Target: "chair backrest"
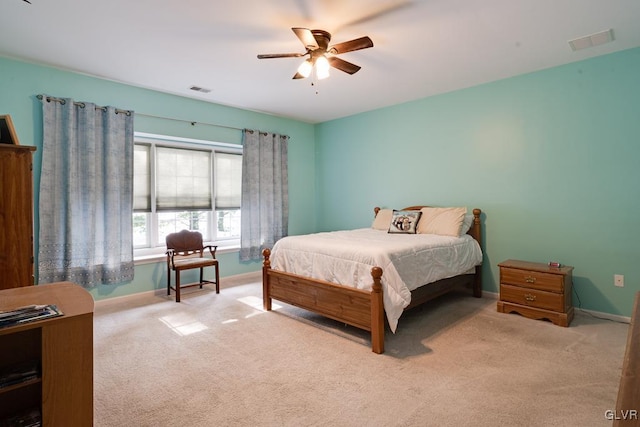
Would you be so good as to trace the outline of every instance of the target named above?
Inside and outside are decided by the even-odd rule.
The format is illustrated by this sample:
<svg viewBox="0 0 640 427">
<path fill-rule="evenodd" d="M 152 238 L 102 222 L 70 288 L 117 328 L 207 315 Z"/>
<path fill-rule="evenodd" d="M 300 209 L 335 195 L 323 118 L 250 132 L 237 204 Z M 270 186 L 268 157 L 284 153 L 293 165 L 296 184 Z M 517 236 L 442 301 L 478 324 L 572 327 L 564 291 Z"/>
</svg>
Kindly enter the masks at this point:
<svg viewBox="0 0 640 427">
<path fill-rule="evenodd" d="M 172 233 L 166 236 L 166 243 L 167 249 L 173 249 L 178 254 L 183 254 L 187 255 L 191 253 L 199 252 L 202 253 L 203 249 L 203 238 L 201 232 L 193 231 L 183 230 L 176 233 Z"/>
</svg>

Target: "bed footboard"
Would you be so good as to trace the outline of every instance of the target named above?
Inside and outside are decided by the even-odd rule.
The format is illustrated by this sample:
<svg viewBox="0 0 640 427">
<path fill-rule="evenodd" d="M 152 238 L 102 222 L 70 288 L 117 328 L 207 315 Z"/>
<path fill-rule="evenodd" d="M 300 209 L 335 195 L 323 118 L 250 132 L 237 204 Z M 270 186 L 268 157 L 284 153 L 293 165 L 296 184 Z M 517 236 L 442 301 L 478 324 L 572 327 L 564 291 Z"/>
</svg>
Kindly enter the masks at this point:
<svg viewBox="0 0 640 427">
<path fill-rule="evenodd" d="M 381 268 L 373 267 L 371 272 L 373 281 L 372 290 L 368 291 L 343 286 L 294 274 L 271 269 L 270 258 L 271 253 L 270 249 L 263 249 L 263 306 L 265 311 L 270 311 L 272 307 L 272 298 L 300 308 L 305 309 L 370 332 L 371 338 L 372 351 L 379 354 L 384 352 L 384 312 L 381 279 L 383 273 Z"/>
</svg>

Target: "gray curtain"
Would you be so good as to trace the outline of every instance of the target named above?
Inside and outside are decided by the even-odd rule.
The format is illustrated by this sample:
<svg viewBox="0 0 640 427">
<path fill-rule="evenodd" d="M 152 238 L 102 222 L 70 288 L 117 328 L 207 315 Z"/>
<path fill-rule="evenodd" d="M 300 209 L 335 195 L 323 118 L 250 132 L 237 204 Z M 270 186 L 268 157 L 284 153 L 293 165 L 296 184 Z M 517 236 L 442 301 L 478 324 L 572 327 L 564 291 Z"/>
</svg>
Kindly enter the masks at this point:
<svg viewBox="0 0 640 427">
<path fill-rule="evenodd" d="M 288 234 L 288 187 L 287 160 L 288 136 L 262 132 L 255 130 L 243 130 L 242 194 L 241 205 L 241 242 L 240 261 L 257 260 L 262 258 L 261 251 L 265 248 L 271 248 L 276 241 Z"/>
<path fill-rule="evenodd" d="M 39 258 L 38 263 L 39 283 L 70 281 L 89 287 L 99 284 L 114 284 L 132 280 L 134 275 L 132 231 L 133 174 L 133 113 L 109 107 L 99 107 L 89 102 L 77 103 L 70 99 L 60 99 L 43 96 L 43 142 L 39 210 Z"/>
</svg>

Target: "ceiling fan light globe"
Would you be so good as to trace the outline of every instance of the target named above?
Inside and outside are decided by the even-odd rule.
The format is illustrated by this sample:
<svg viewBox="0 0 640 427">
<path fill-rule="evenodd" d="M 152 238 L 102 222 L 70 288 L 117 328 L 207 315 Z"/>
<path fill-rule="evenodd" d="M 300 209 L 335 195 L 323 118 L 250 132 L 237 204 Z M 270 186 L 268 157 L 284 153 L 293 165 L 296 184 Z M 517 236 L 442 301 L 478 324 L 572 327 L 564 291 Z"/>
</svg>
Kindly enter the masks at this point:
<svg viewBox="0 0 640 427">
<path fill-rule="evenodd" d="M 326 56 L 322 55 L 323 56 L 319 56 L 316 60 L 315 67 L 316 65 L 317 70 L 320 70 L 324 72 L 328 72 L 330 67 L 330 65 Z"/>
<path fill-rule="evenodd" d="M 330 74 L 329 73 L 329 69 L 323 70 L 325 69 L 316 68 L 316 76 L 318 80 L 322 80 L 328 78 Z"/>
<path fill-rule="evenodd" d="M 316 75 L 319 80 L 325 79 L 325 78 L 329 77 L 329 73 L 330 65 L 326 57 L 323 55 L 324 56 L 319 56 L 316 60 L 315 66 L 316 68 Z"/>
<path fill-rule="evenodd" d="M 311 73 L 313 66 L 313 65 L 310 60 L 307 60 L 300 64 L 298 68 L 297 72 L 305 78 L 307 78 Z"/>
</svg>

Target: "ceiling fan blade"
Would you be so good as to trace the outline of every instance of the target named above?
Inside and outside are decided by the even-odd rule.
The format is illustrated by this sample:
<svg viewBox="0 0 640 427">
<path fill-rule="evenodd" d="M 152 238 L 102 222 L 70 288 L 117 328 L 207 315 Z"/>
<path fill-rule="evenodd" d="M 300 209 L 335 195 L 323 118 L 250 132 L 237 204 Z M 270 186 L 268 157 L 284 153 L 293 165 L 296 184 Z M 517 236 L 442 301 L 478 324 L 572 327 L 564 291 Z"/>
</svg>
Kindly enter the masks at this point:
<svg viewBox="0 0 640 427">
<path fill-rule="evenodd" d="M 374 47 L 372 40 L 367 36 L 345 42 L 339 43 L 330 47 L 328 52 L 336 54 L 339 54 L 362 49 Z"/>
<path fill-rule="evenodd" d="M 327 59 L 330 65 L 335 68 L 349 74 L 353 74 L 360 70 L 361 67 L 336 57 L 329 57 Z"/>
<path fill-rule="evenodd" d="M 300 40 L 306 48 L 311 50 L 316 49 L 319 47 L 315 38 L 310 30 L 305 28 L 294 27 L 292 30 Z"/>
<path fill-rule="evenodd" d="M 305 77 L 299 73 L 297 71 L 296 73 L 293 77 L 292 79 L 304 79 Z"/>
<path fill-rule="evenodd" d="M 300 57 L 305 55 L 306 54 L 298 53 L 284 53 L 282 54 L 259 54 L 257 55 L 258 59 L 283 58 L 290 57 Z"/>
</svg>

